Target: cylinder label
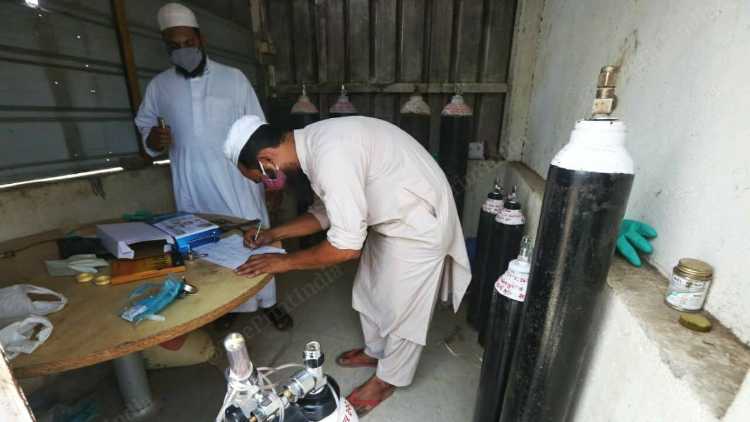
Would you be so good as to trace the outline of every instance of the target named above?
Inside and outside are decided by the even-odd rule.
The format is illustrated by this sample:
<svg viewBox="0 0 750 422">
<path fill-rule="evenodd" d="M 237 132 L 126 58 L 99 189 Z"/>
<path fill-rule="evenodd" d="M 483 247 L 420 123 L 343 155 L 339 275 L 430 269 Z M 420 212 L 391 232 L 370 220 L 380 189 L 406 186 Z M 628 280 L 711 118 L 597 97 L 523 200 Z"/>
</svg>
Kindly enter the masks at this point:
<svg viewBox="0 0 750 422">
<path fill-rule="evenodd" d="M 496 222 L 507 225 L 523 225 L 525 222 L 525 218 L 521 210 L 514 210 L 503 208 L 499 213 L 498 211 L 496 218 Z"/>
<path fill-rule="evenodd" d="M 483 211 L 493 214 L 497 214 L 503 209 L 504 201 L 501 199 L 486 199 L 482 207 Z"/>
<path fill-rule="evenodd" d="M 672 274 L 669 287 L 667 292 L 666 301 L 673 306 L 685 311 L 696 311 L 701 310 L 705 301 L 709 285 L 709 281 L 692 280 L 676 274 Z"/>
<path fill-rule="evenodd" d="M 516 301 L 524 302 L 525 300 L 529 274 L 513 271 L 509 269 L 499 278 L 495 284 L 495 288 L 499 294 Z"/>
</svg>

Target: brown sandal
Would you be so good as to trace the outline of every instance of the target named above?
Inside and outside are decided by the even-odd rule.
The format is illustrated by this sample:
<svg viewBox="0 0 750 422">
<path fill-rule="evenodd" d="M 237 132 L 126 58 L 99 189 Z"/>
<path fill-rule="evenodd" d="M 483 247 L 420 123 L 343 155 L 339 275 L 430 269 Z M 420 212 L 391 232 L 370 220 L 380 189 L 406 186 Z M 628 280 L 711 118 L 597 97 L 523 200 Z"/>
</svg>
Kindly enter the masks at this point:
<svg viewBox="0 0 750 422">
<path fill-rule="evenodd" d="M 376 407 L 391 396 L 395 390 L 395 388 L 390 390 L 386 396 L 379 400 L 371 399 L 370 400 L 364 399 L 359 399 L 356 394 L 358 393 L 358 389 L 352 392 L 346 399 L 354 408 L 355 411 L 359 417 L 363 417 L 372 411 Z"/>
<path fill-rule="evenodd" d="M 364 354 L 364 349 L 360 348 L 347 351 L 341 354 L 336 358 L 336 362 L 339 366 L 349 368 L 356 368 L 360 367 L 375 368 L 377 367 L 377 361 L 369 363 L 352 363 L 353 358 Z"/>
</svg>

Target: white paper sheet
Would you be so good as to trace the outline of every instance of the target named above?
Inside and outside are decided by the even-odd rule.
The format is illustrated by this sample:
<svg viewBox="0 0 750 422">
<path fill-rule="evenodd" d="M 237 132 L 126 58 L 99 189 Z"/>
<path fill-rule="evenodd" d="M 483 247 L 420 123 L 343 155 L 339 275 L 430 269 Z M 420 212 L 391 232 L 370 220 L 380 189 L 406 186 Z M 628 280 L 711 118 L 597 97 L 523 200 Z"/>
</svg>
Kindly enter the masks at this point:
<svg viewBox="0 0 750 422">
<path fill-rule="evenodd" d="M 286 254 L 285 249 L 268 246 L 253 249 L 245 248 L 242 236 L 236 234 L 222 239 L 219 242 L 206 244 L 195 248 L 194 251 L 202 255 L 200 259 L 228 268 L 234 269 L 245 263 L 250 256 L 265 254 Z"/>
</svg>

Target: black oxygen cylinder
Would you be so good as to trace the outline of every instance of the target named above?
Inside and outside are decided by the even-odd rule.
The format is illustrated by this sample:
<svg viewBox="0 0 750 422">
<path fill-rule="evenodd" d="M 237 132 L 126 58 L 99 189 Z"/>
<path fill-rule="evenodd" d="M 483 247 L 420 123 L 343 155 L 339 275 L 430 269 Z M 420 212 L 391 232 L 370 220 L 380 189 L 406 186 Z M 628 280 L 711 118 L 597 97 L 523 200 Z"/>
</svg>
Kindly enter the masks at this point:
<svg viewBox="0 0 750 422">
<path fill-rule="evenodd" d="M 596 326 L 605 297 L 606 279 L 614 251 L 618 229 L 624 215 L 634 176 L 632 160 L 625 148 L 625 124 L 608 116 L 613 107 L 614 88 L 612 68 L 603 68 L 595 104 L 595 118 L 578 122 L 571 134 L 570 141 L 555 157 L 549 167 L 523 317 L 500 421 L 505 422 L 564 422 L 570 420 L 575 407 L 574 400 L 586 364 L 587 352 L 596 342 Z M 603 86 L 602 81 L 611 82 L 611 86 Z"/>
<path fill-rule="evenodd" d="M 309 124 L 314 123 L 320 120 L 320 114 L 318 109 L 311 101 L 307 94 L 305 84 L 302 88 L 302 93 L 295 104 L 291 107 L 290 116 L 291 129 L 299 129 L 303 128 Z"/>
<path fill-rule="evenodd" d="M 279 97 L 274 91 L 269 99 L 269 107 L 270 109 L 268 115 L 269 120 L 268 123 L 272 126 L 281 130 L 286 131 L 291 128 L 290 109 L 292 105 L 291 99 L 284 97 Z"/>
<path fill-rule="evenodd" d="M 456 93 L 442 111 L 440 130 L 440 145 L 438 157 L 438 161 L 446 175 L 451 186 L 459 217 L 462 219 L 463 205 L 465 195 L 469 137 L 472 131 L 472 109 L 465 103 L 463 97 Z"/>
<path fill-rule="evenodd" d="M 354 105 L 350 101 L 348 97 L 347 92 L 344 85 L 342 85 L 340 95 L 337 100 L 329 109 L 329 115 L 331 118 L 340 117 L 344 117 L 357 115 L 358 113 Z"/>
<path fill-rule="evenodd" d="M 528 237 L 524 236 L 521 241 L 520 252 L 517 258 L 510 262 L 507 269 L 493 287 L 492 300 L 490 307 L 488 328 L 473 422 L 497 421 L 500 416 L 503 396 L 507 385 L 507 379 L 510 371 L 513 351 L 519 330 L 529 273 L 531 249 Z"/>
<path fill-rule="evenodd" d="M 490 248 L 493 232 L 495 218 L 497 214 L 503 207 L 504 192 L 499 179 L 495 181 L 493 190 L 488 193 L 487 197 L 480 210 L 479 223 L 477 233 L 477 246 L 475 258 L 472 264 L 472 278 L 467 293 L 467 321 L 473 329 L 478 330 L 479 306 L 479 299 L 478 290 L 487 270 Z"/>
<path fill-rule="evenodd" d="M 515 187 L 512 192 L 504 202 L 504 207 L 496 216 L 493 231 L 493 237 L 488 261 L 489 265 L 486 274 L 478 291 L 479 296 L 478 341 L 484 347 L 488 324 L 490 317 L 489 312 L 495 283 L 505 270 L 511 260 L 519 255 L 520 243 L 523 237 L 525 228 L 525 218 L 521 209 L 521 205 L 517 198 Z"/>
<path fill-rule="evenodd" d="M 402 107 L 400 111 L 400 119 L 399 126 L 406 132 L 419 142 L 425 149 L 430 150 L 430 146 L 429 142 L 430 132 L 431 112 L 430 107 L 419 93 L 415 93 L 410 98 Z"/>
<path fill-rule="evenodd" d="M 291 107 L 290 116 L 291 129 L 301 129 L 320 120 L 320 114 L 318 109 L 311 101 L 307 94 L 305 85 L 303 84 L 302 89 L 302 93 L 295 104 Z M 297 215 L 304 215 L 312 204 L 314 199 L 314 193 L 311 187 L 310 182 L 306 175 L 302 174 L 293 186 L 297 202 Z M 310 247 L 322 241 L 324 234 L 313 234 L 315 235 L 305 236 L 299 239 L 301 248 L 305 248 Z"/>
</svg>

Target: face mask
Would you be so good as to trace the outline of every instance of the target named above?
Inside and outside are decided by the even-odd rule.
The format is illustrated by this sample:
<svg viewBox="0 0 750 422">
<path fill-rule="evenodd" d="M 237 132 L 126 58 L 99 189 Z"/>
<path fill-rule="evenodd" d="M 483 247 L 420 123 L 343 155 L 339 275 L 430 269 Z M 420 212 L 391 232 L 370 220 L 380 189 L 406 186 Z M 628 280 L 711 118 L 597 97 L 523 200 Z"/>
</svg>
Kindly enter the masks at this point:
<svg viewBox="0 0 750 422">
<path fill-rule="evenodd" d="M 276 166 L 275 175 L 274 179 L 268 176 L 262 164 L 259 161 L 259 166 L 261 170 L 262 174 L 261 180 L 267 190 L 272 191 L 276 191 L 280 190 L 284 188 L 286 183 L 286 176 L 284 172 L 280 170 L 278 166 Z"/>
<path fill-rule="evenodd" d="M 172 51 L 169 56 L 172 63 L 176 66 L 182 69 L 189 74 L 196 70 L 200 65 L 203 60 L 203 51 L 197 47 L 184 47 Z"/>
</svg>

